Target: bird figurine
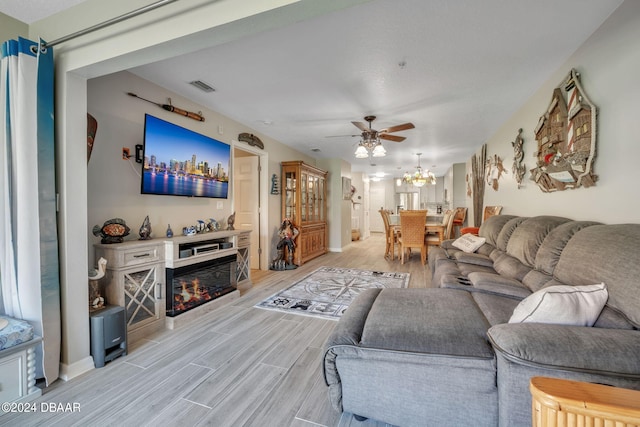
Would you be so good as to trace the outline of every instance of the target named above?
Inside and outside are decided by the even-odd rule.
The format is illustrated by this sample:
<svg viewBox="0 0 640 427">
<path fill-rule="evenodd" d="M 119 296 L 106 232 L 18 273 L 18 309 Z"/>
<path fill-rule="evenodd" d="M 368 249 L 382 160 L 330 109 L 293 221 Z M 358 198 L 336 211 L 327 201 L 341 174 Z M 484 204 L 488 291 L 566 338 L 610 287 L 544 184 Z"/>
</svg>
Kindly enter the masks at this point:
<svg viewBox="0 0 640 427">
<path fill-rule="evenodd" d="M 151 239 L 151 226 L 148 214 L 144 220 L 139 230 L 139 234 L 140 236 L 139 240 L 147 240 Z"/>
<path fill-rule="evenodd" d="M 98 261 L 98 268 L 90 270 L 88 274 L 89 284 L 89 300 L 90 310 L 96 310 L 104 307 L 105 303 L 104 297 L 102 296 L 101 291 L 98 280 L 105 276 L 106 270 L 107 260 L 102 257 Z"/>
<path fill-rule="evenodd" d="M 89 271 L 88 278 L 90 280 L 96 281 L 104 277 L 106 270 L 107 261 L 105 258 L 101 257 L 98 261 L 98 269 L 93 269 Z"/>
</svg>

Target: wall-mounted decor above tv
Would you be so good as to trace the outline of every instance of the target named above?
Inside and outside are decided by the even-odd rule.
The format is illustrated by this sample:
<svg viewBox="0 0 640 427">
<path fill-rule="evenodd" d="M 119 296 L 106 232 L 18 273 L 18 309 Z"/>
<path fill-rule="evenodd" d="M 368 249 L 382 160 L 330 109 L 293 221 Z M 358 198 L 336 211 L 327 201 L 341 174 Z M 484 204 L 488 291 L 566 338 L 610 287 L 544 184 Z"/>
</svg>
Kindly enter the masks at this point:
<svg viewBox="0 0 640 427">
<path fill-rule="evenodd" d="M 212 138 L 146 114 L 144 130 L 144 154 L 142 172 L 141 194 L 167 195 L 197 197 L 228 198 L 228 193 L 231 146 Z"/>
</svg>

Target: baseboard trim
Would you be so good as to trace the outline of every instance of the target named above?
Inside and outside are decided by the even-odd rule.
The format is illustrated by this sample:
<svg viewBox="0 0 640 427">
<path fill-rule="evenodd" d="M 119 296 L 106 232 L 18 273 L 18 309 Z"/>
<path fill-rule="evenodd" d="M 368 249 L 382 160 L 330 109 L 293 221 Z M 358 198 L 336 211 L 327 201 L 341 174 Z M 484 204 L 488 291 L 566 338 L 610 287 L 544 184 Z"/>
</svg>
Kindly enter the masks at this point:
<svg viewBox="0 0 640 427">
<path fill-rule="evenodd" d="M 328 251 L 331 252 L 343 252 L 343 249 L 341 248 L 328 248 Z"/>
<path fill-rule="evenodd" d="M 68 364 L 60 363 L 59 368 L 59 378 L 65 381 L 68 381 L 82 374 L 91 370 L 95 369 L 93 358 L 89 356 L 79 361 L 69 365 Z"/>
</svg>

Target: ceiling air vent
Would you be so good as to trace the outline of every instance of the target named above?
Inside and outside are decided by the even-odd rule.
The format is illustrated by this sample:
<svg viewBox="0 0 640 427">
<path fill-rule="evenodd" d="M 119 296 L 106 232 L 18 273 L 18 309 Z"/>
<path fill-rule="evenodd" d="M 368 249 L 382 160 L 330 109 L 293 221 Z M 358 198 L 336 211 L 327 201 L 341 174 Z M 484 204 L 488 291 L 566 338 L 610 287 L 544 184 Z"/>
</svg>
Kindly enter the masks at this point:
<svg viewBox="0 0 640 427">
<path fill-rule="evenodd" d="M 196 87 L 205 92 L 214 92 L 215 90 L 213 87 L 206 83 L 200 80 L 194 80 L 196 81 L 191 81 L 190 84 Z"/>
</svg>

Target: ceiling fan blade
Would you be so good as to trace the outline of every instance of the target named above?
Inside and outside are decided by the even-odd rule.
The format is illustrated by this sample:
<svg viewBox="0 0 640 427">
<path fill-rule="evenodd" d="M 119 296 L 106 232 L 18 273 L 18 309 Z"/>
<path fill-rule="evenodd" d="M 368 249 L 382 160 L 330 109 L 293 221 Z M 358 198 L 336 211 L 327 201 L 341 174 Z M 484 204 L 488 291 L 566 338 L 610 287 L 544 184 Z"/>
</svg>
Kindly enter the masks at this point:
<svg viewBox="0 0 640 427">
<path fill-rule="evenodd" d="M 378 134 L 379 139 L 383 139 L 396 142 L 401 142 L 406 139 L 406 137 L 393 135 L 385 134 Z"/>
<path fill-rule="evenodd" d="M 358 122 L 352 121 L 353 126 L 354 125 L 361 130 L 365 132 L 372 130 L 365 124 L 361 122 Z"/>
<path fill-rule="evenodd" d="M 378 132 L 382 133 L 391 133 L 415 128 L 415 126 L 411 123 L 406 123 L 404 124 L 398 125 L 383 129 Z"/>
<path fill-rule="evenodd" d="M 325 138 L 345 137 L 359 137 L 362 135 L 358 134 L 351 134 L 347 135 L 335 135 L 325 136 Z"/>
</svg>

